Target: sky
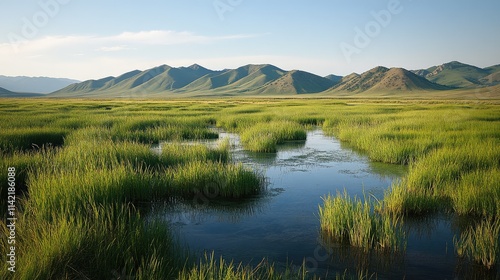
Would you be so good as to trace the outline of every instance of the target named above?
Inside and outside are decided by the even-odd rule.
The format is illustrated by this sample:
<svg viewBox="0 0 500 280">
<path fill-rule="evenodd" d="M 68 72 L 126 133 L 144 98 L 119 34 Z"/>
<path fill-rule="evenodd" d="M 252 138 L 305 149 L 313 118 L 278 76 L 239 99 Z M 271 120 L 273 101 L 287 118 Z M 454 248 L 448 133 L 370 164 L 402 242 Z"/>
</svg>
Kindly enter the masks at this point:
<svg viewBox="0 0 500 280">
<path fill-rule="evenodd" d="M 455 60 L 481 67 L 493 66 L 500 63 L 500 0 L 469 1 L 459 0 L 323 0 L 309 1 L 279 0 L 78 0 L 0 0 L 0 75 L 61 77 L 82 80 L 116 76 L 135 69 L 144 70 L 165 64 L 175 67 L 188 66 L 196 63 L 213 70 L 239 67 L 248 64 L 272 64 L 285 70 L 299 69 L 323 76 L 334 74 L 344 76 L 353 72 L 361 73 L 379 65 L 412 69 L 426 68 Z"/>
</svg>

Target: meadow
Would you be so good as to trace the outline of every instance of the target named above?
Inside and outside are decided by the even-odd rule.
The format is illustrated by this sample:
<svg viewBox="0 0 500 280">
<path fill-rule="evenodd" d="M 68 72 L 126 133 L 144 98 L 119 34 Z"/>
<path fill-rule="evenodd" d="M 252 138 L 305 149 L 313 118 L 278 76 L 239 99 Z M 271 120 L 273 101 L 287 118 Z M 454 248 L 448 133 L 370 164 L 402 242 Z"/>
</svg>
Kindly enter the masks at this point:
<svg viewBox="0 0 500 280">
<path fill-rule="evenodd" d="M 167 223 L 147 222 L 142 218 L 144 205 L 153 202 L 202 196 L 220 200 L 241 201 L 265 191 L 265 178 L 260 174 L 232 160 L 227 141 L 212 149 L 201 144 L 185 145 L 185 140 L 218 139 L 217 129 L 239 133 L 244 149 L 259 153 L 274 153 L 279 145 L 288 141 L 305 140 L 307 130 L 317 127 L 355 149 L 367 154 L 370 160 L 409 166 L 408 174 L 388 189 L 382 199 L 352 198 L 345 194 L 326 194 L 318 212 L 322 238 L 330 242 L 346 243 L 366 251 L 405 252 L 405 236 L 400 226 L 408 216 L 425 216 L 442 213 L 471 218 L 455 241 L 456 255 L 491 270 L 498 266 L 500 255 L 500 105 L 495 101 L 398 100 L 253 99 L 172 100 L 160 101 L 121 100 L 3 99 L 0 104 L 0 180 L 7 183 L 8 167 L 16 167 L 17 203 L 16 249 L 19 256 L 15 275 L 2 268 L 1 278 L 27 279 L 110 278 L 130 277 L 143 279 L 310 279 L 305 268 L 280 270 L 264 260 L 257 268 L 208 255 L 200 262 L 172 236 Z M 7 236 L 7 185 L 3 182 L 0 188 L 2 198 L 0 208 L 2 236 Z M 3 253 L 11 247 L 3 237 L 0 242 Z M 161 144 L 161 153 L 154 153 L 151 144 Z M 2 254 L 2 265 L 7 269 L 6 254 Z M 337 278 L 350 278 L 347 274 Z"/>
</svg>

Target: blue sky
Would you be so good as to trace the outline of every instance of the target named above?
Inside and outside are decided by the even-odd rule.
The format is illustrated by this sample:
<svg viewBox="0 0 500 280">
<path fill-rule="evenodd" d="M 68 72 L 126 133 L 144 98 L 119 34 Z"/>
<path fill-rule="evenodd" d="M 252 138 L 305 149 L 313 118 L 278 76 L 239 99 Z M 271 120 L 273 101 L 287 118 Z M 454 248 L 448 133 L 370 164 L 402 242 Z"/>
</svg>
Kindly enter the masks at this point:
<svg viewBox="0 0 500 280">
<path fill-rule="evenodd" d="M 158 65 L 185 66 L 197 63 L 211 69 L 235 68 L 247 64 L 270 63 L 286 70 L 300 69 L 324 76 L 328 74 L 346 75 L 355 72 L 360 73 L 378 65 L 419 69 L 455 60 L 483 67 L 500 64 L 500 0 L 473 1 L 453 0 L 372 0 L 319 1 L 267 0 L 152 0 L 148 1 L 130 0 L 41 0 L 35 1 L 13 0 L 0 0 L 0 75 L 16 75 L 62 77 L 84 80 L 118 75 L 134 69 L 144 70 Z"/>
</svg>

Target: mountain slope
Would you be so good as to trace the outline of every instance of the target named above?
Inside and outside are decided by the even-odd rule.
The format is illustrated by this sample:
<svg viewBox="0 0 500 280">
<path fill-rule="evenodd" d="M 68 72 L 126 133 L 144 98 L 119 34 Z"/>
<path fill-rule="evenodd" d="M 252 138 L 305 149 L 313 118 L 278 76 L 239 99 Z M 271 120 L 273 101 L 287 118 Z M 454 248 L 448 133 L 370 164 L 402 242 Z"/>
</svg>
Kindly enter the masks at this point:
<svg viewBox="0 0 500 280">
<path fill-rule="evenodd" d="M 393 68 L 389 69 L 384 67 L 376 67 L 360 75 L 354 73 L 343 78 L 340 83 L 333 88 L 333 92 L 351 92 L 355 93 L 368 92 L 388 92 L 403 91 L 407 92 L 416 91 L 425 91 L 446 90 L 451 88 L 433 83 L 424 78 L 417 75 L 407 70 L 400 68 Z"/>
<path fill-rule="evenodd" d="M 4 88 L 0 87 L 0 96 L 5 96 L 9 95 L 14 94 L 14 93 Z"/>
<path fill-rule="evenodd" d="M 392 68 L 388 71 L 387 71 L 382 80 L 372 87 L 371 90 L 376 91 L 417 91 L 424 90 L 428 91 L 437 90 L 446 90 L 451 88 L 433 83 L 422 77 L 418 76 L 407 70 L 402 68 Z"/>
<path fill-rule="evenodd" d="M 220 71 L 210 70 L 196 64 L 186 67 L 173 68 L 167 65 L 163 65 L 143 71 L 135 70 L 116 77 L 108 77 L 97 80 L 92 80 L 70 85 L 49 95 L 56 97 L 123 97 L 146 96 L 208 96 L 250 94 L 280 94 L 327 93 L 347 95 L 365 92 L 372 93 L 392 94 L 417 91 L 428 92 L 453 89 L 448 86 L 430 81 L 423 76 L 427 76 L 443 84 L 460 85 L 464 90 L 500 84 L 500 64 L 483 69 L 457 62 L 451 62 L 441 65 L 422 70 L 408 71 L 401 68 L 388 68 L 380 66 L 360 74 L 355 73 L 342 77 L 331 75 L 323 77 L 299 70 L 286 71 L 272 65 L 267 64 L 255 65 L 251 64 L 232 69 L 227 69 Z"/>
<path fill-rule="evenodd" d="M 69 79 L 60 78 L 38 77 L 30 77 L 22 76 L 14 77 L 4 76 L 0 75 L 0 86 L 13 92 L 21 92 L 44 93 L 49 93 L 63 88 L 71 84 L 79 82 L 80 81 Z"/>
<path fill-rule="evenodd" d="M 163 65 L 143 71 L 135 70 L 124 74 L 118 77 L 108 77 L 97 80 L 91 80 L 71 85 L 51 94 L 51 96 L 77 96 L 89 93 L 95 94 L 100 93 L 114 95 L 118 95 L 125 92 L 134 93 L 154 93 L 179 89 L 187 85 L 205 75 L 212 73 L 212 71 L 195 64 L 188 67 L 173 68 L 167 65 Z"/>
<path fill-rule="evenodd" d="M 328 89 L 334 85 L 334 82 L 326 78 L 322 77 L 307 72 L 296 70 L 294 70 L 287 73 L 278 79 L 269 83 L 262 87 L 259 91 L 260 93 L 271 94 L 296 94 L 315 93 L 322 92 Z"/>
<path fill-rule="evenodd" d="M 339 76 L 331 74 L 324 77 L 325 78 L 331 81 L 335 84 L 339 83 L 342 79 L 344 77 L 340 76 Z"/>
<path fill-rule="evenodd" d="M 247 92 L 262 86 L 283 76 L 287 72 L 273 65 L 265 64 L 263 65 L 247 65 L 237 68 L 207 75 L 195 81 L 191 84 L 183 88 L 182 91 L 199 91 L 214 90 L 223 91 L 232 90 L 238 92 Z"/>
<path fill-rule="evenodd" d="M 40 97 L 45 95 L 46 94 L 32 93 L 21 93 L 13 92 L 4 88 L 0 87 L 0 98 L 10 98 L 29 97 Z"/>
<path fill-rule="evenodd" d="M 498 80 L 495 75 L 495 73 L 500 71 L 500 65 L 497 65 L 485 68 L 481 68 L 474 66 L 462 63 L 456 61 L 452 61 L 438 66 L 434 66 L 423 70 L 414 70 L 413 72 L 433 82 L 451 87 L 462 88 L 473 88 L 479 86 L 489 86 L 498 84 Z"/>
<path fill-rule="evenodd" d="M 384 76 L 389 69 L 384 67 L 379 66 L 374 68 L 359 75 L 355 73 L 346 76 L 334 87 L 335 91 L 361 92 L 368 90 L 383 79 Z"/>
</svg>

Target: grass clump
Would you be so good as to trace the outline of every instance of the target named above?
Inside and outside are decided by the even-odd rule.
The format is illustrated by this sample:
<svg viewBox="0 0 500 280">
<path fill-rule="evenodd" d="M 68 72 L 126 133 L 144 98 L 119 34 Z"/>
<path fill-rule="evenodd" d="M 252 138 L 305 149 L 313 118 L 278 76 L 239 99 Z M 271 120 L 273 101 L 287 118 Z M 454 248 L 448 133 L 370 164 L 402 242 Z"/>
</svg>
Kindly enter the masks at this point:
<svg viewBox="0 0 500 280">
<path fill-rule="evenodd" d="M 338 194 L 334 197 L 330 195 L 323 198 L 324 204 L 318 208 L 322 234 L 326 239 L 338 242 L 348 243 L 352 246 L 360 248 L 367 252 L 372 249 L 384 252 L 399 252 L 405 250 L 404 233 L 398 226 L 398 219 L 385 215 L 381 215 L 373 212 L 369 198 L 363 202 L 357 198 L 350 198 L 345 191 L 343 195 Z"/>
<path fill-rule="evenodd" d="M 224 164 L 220 162 L 210 162 L 194 161 L 177 167 L 172 169 L 167 170 L 166 175 L 172 182 L 170 187 L 171 193 L 175 195 L 190 196 L 202 194 L 208 197 L 217 198 L 240 198 L 259 193 L 263 185 L 263 179 L 253 171 L 245 167 L 241 164 Z"/>
<path fill-rule="evenodd" d="M 500 150 L 493 141 L 481 140 L 476 140 L 456 147 L 445 147 L 434 151 L 424 156 L 418 161 L 410 165 L 409 174 L 400 182 L 395 184 L 391 190 L 387 192 L 384 201 L 388 211 L 394 213 L 416 214 L 418 215 L 441 210 L 452 209 L 459 214 L 485 216 L 498 215 L 500 202 L 500 184 L 498 179 L 500 172 L 500 164 L 497 159 L 500 158 Z"/>
<path fill-rule="evenodd" d="M 466 257 L 484 266 L 489 269 L 493 268 L 499 262 L 500 254 L 500 220 L 487 219 L 482 221 L 478 224 L 469 228 L 461 234 L 460 238 L 454 238 L 454 242 L 457 253 L 461 257 Z"/>
<path fill-rule="evenodd" d="M 67 130 L 56 127 L 43 128 L 33 127 L 22 127 L 18 128 L 13 128 L 6 130 L 2 130 L 0 133 L 0 149 L 5 151 L 20 150 L 28 150 L 45 146 L 61 146 L 64 142 L 64 138 L 68 132 Z"/>
<path fill-rule="evenodd" d="M 241 142 L 246 149 L 255 152 L 273 153 L 277 151 L 277 145 L 282 144 L 286 141 L 302 140 L 306 140 L 307 134 L 304 128 L 297 123 L 288 121 L 273 121 L 266 123 L 259 123 L 247 129 L 241 133 Z"/>
<path fill-rule="evenodd" d="M 169 165 L 173 166 L 192 161 L 196 161 L 209 162 L 207 161 L 227 163 L 230 159 L 229 146 L 230 145 L 228 140 L 220 142 L 219 146 L 215 148 L 210 148 L 205 145 L 201 144 L 197 144 L 189 145 L 186 144 L 169 142 L 170 143 L 164 143 L 161 148 L 162 150 L 160 158 Z"/>
</svg>

